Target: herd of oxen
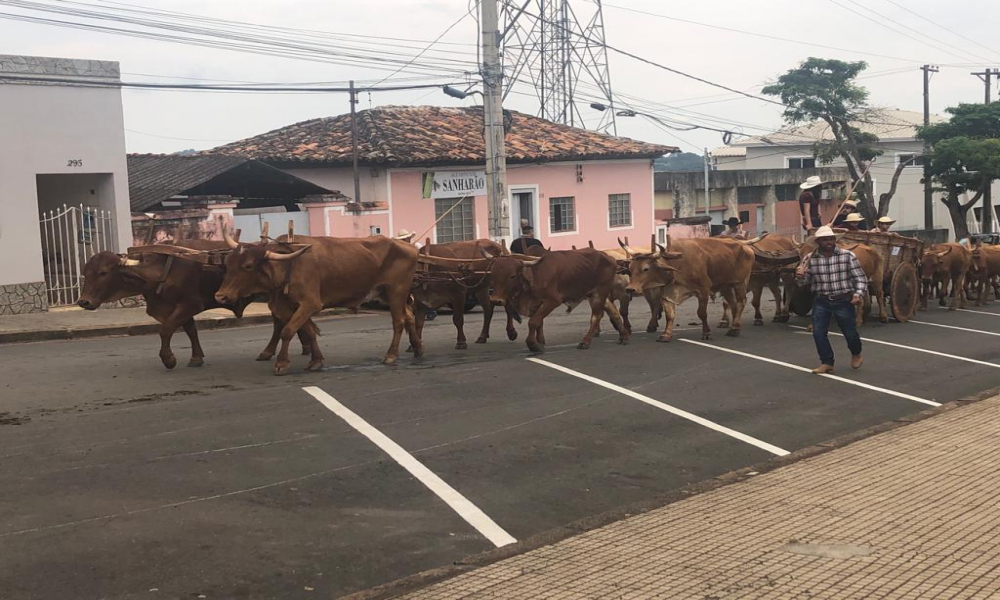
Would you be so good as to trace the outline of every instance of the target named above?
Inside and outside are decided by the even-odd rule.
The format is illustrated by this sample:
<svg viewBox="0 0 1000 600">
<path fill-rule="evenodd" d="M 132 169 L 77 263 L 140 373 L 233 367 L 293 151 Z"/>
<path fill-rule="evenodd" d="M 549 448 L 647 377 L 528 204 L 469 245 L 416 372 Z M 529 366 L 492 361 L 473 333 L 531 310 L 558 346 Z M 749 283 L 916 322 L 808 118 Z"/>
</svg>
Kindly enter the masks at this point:
<svg viewBox="0 0 1000 600">
<path fill-rule="evenodd" d="M 718 294 L 724 299 L 721 326 L 732 336 L 739 335 L 747 294 L 751 292 L 755 326 L 764 324 L 759 304 L 765 287 L 775 296 L 774 322 L 788 321 L 794 263 L 814 248 L 778 234 L 745 241 L 726 237 L 682 239 L 635 249 L 619 239 L 619 248 L 601 251 L 592 247 L 554 252 L 533 246 L 531 255 L 510 254 L 505 246 L 486 239 L 427 245 L 419 250 L 412 244 L 386 237 L 342 238 L 284 235 L 272 240 L 264 231 L 259 242 L 245 243 L 219 223 L 223 240 L 182 240 L 130 249 L 126 256 L 104 251 L 91 257 L 84 269 L 84 285 L 78 305 L 89 310 L 129 296 L 143 296 L 148 314 L 160 323 L 160 359 L 168 369 L 177 364 L 169 343 L 174 332 L 182 327 L 192 343 L 189 366 L 202 366 L 204 357 L 193 316 L 208 309 L 227 308 L 239 317 L 250 302 L 266 300 L 274 321 L 273 335 L 256 360 L 269 360 L 276 355 L 274 374 L 286 374 L 290 368 L 289 344 L 296 335 L 310 359 L 306 370 L 319 370 L 325 365 L 313 316 L 329 307 L 356 309 L 375 298 L 388 306 L 394 336 L 382 362 L 395 363 L 404 330 L 415 358 L 423 356 L 422 332 L 427 312 L 450 305 L 457 334 L 456 349 L 465 349 L 464 312 L 473 297 L 484 311 L 483 328 L 475 343 L 487 343 L 495 306 L 505 308 L 507 338 L 515 340 L 522 315 L 528 319 L 527 347 L 535 353 L 545 350 L 544 318 L 563 305 L 570 310 L 586 300 L 592 310 L 588 328 L 578 347 L 588 349 L 606 312 L 624 345 L 633 331 L 629 316 L 630 299 L 644 295 L 652 314 L 646 330 L 656 332 L 661 316 L 666 322 L 658 341 L 671 341 L 678 304 L 696 297 L 703 339 L 709 339 L 708 304 Z M 943 306 L 950 295 L 952 309 L 963 306 L 970 291 L 981 304 L 991 290 L 1000 300 L 1000 246 L 980 245 L 972 248 L 949 242 L 926 248 L 920 260 L 923 305 L 934 290 Z M 880 320 L 886 321 L 882 258 L 864 243 L 851 245 L 870 281 Z"/>
</svg>

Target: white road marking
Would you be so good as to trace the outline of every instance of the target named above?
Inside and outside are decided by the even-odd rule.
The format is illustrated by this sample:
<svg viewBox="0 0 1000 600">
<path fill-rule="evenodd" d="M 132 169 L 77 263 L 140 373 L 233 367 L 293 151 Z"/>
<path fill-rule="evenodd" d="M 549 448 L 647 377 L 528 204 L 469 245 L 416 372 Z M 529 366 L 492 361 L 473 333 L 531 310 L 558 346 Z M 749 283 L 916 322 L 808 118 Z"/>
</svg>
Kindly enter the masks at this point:
<svg viewBox="0 0 1000 600">
<path fill-rule="evenodd" d="M 498 548 L 518 541 L 505 531 L 477 507 L 412 456 L 407 451 L 334 398 L 318 387 L 311 386 L 302 388 L 385 452 L 453 509 L 456 513 L 488 539 Z"/>
<path fill-rule="evenodd" d="M 907 322 L 946 328 L 983 334 L 1000 337 L 1000 333 L 955 326 L 919 321 L 911 319 Z"/>
<path fill-rule="evenodd" d="M 630 397 L 723 434 L 727 435 L 778 456 L 785 456 L 790 452 L 780 448 L 680 409 L 674 407 L 634 391 L 541 359 L 535 358 L 528 358 L 527 360 L 556 370 Z"/>
<path fill-rule="evenodd" d="M 875 391 L 921 403 L 933 406 L 941 406 L 941 403 L 907 394 L 830 374 L 822 374 L 818 377 L 828 378 Z M 681 342 L 689 343 L 761 361 L 812 374 L 810 369 L 796 365 L 776 360 L 718 346 L 702 342 L 686 339 L 680 339 Z"/>
<path fill-rule="evenodd" d="M 961 356 L 905 345 L 862 337 L 861 340 L 867 343 L 872 343 L 911 350 L 915 351 L 977 364 L 996 368 L 1000 368 L 1000 364 L 988 362 Z M 796 333 L 804 335 L 813 335 L 808 331 L 800 331 Z M 792 328 L 805 330 L 806 327 L 791 325 Z M 828 332 L 832 335 L 843 337 L 843 334 L 832 332 Z"/>
<path fill-rule="evenodd" d="M 956 308 L 957 311 L 964 312 L 987 315 L 996 316 L 1000 316 L 1000 313 L 976 310 Z"/>
</svg>

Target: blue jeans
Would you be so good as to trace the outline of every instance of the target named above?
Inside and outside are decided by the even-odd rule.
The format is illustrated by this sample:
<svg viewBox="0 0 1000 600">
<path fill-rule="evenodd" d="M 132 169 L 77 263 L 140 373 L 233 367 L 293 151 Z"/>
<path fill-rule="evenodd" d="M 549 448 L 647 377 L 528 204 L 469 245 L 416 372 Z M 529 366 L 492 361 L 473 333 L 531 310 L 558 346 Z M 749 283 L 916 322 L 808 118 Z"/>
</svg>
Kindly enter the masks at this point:
<svg viewBox="0 0 1000 600">
<path fill-rule="evenodd" d="M 855 307 L 848 299 L 835 301 L 831 301 L 825 297 L 819 296 L 814 301 L 812 312 L 813 335 L 821 363 L 834 366 L 834 353 L 828 338 L 828 333 L 831 317 L 835 317 L 852 355 L 859 355 L 862 351 L 862 345 L 860 337 L 857 331 L 855 320 L 856 316 Z"/>
</svg>

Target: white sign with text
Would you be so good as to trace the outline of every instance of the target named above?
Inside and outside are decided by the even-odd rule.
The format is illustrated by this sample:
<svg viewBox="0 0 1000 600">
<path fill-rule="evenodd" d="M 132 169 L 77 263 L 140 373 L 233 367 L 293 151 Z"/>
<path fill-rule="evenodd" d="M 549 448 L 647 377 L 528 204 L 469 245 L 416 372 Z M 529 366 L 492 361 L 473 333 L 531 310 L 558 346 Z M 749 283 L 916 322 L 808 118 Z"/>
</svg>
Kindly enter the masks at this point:
<svg viewBox="0 0 1000 600">
<path fill-rule="evenodd" d="M 466 196 L 486 196 L 486 177 L 484 171 L 455 171 L 445 172 L 437 171 L 432 173 L 431 198 L 460 198 Z"/>
</svg>

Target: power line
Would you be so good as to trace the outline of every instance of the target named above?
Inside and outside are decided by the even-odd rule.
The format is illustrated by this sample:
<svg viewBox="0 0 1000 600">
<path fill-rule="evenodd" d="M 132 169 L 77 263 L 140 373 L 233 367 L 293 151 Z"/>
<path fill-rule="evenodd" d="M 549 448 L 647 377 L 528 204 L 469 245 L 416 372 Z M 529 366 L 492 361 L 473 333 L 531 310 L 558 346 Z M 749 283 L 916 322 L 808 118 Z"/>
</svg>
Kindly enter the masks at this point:
<svg viewBox="0 0 1000 600">
<path fill-rule="evenodd" d="M 997 50 L 984 45 L 966 36 L 947 27 L 936 21 L 927 18 L 897 2 L 893 0 L 884 0 L 887 2 L 931 24 L 941 28 L 948 32 L 985 49 L 986 50 L 991 52 L 1000 54 Z"/>
<path fill-rule="evenodd" d="M 328 87 L 258 86 L 210 85 L 197 84 L 128 82 L 89 80 L 75 78 L 13 75 L 0 74 L 0 81 L 40 82 L 66 85 L 72 87 L 90 87 L 131 88 L 153 90 L 187 90 L 210 91 L 270 92 L 346 93 L 352 90 L 348 87 Z M 439 88 L 445 85 L 458 85 L 457 82 L 446 83 L 420 84 L 376 87 L 355 87 L 353 91 L 362 92 L 395 91 L 434 88 Z"/>
</svg>

